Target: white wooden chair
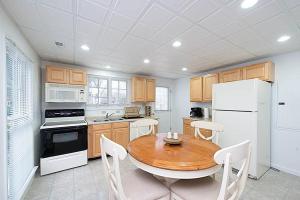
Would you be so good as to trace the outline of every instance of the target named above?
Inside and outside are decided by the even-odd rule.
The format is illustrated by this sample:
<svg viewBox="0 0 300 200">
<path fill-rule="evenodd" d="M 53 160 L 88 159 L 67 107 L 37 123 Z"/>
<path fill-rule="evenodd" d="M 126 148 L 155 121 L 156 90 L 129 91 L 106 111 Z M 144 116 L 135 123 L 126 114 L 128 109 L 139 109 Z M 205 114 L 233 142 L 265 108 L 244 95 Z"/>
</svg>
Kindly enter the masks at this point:
<svg viewBox="0 0 300 200">
<path fill-rule="evenodd" d="M 132 124 L 132 128 L 133 127 L 137 129 L 137 137 L 144 135 L 155 134 L 156 134 L 155 126 L 158 125 L 158 121 L 153 119 L 140 119 L 136 121 Z M 142 132 L 142 131 L 146 129 L 146 132 Z"/>
<path fill-rule="evenodd" d="M 195 137 L 199 136 L 201 138 L 207 140 L 213 140 L 214 138 L 214 143 L 218 144 L 218 142 L 219 134 L 224 132 L 224 126 L 221 124 L 215 122 L 201 121 L 193 121 L 191 124 L 191 126 L 195 128 Z M 200 129 L 207 129 L 212 131 L 212 135 L 210 137 L 206 137 L 201 133 Z"/>
<path fill-rule="evenodd" d="M 102 160 L 104 167 L 105 175 L 109 191 L 109 200 L 139 200 L 143 199 L 152 200 L 170 200 L 170 192 L 168 188 L 167 188 L 150 174 L 141 170 L 137 169 L 127 172 L 126 175 L 121 178 L 119 163 L 119 159 L 123 160 L 127 157 L 127 152 L 121 145 L 117 144 L 112 141 L 108 139 L 102 134 L 100 141 L 101 145 L 101 150 Z M 112 155 L 112 165 L 108 160 L 107 155 Z"/>
<path fill-rule="evenodd" d="M 251 148 L 250 141 L 248 140 L 239 144 L 222 149 L 216 152 L 214 156 L 216 163 L 220 164 L 224 164 L 224 169 L 222 181 L 221 183 L 217 181 L 210 177 L 203 178 L 190 180 L 181 180 L 175 183 L 170 187 L 171 191 L 171 199 L 174 200 L 237 200 L 241 195 L 244 189 L 247 180 L 249 167 L 250 156 Z M 232 174 L 232 163 L 241 163 L 242 163 L 239 171 L 237 175 Z"/>
</svg>

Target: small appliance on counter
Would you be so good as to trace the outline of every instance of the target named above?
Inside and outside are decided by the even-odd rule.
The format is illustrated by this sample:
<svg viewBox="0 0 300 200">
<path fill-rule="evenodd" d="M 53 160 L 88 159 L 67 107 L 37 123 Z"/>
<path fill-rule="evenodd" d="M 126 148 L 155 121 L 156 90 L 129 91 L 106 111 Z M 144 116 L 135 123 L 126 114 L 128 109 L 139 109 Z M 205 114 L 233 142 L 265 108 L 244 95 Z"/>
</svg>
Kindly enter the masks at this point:
<svg viewBox="0 0 300 200">
<path fill-rule="evenodd" d="M 124 107 L 124 118 L 128 119 L 135 118 L 141 118 L 141 116 L 139 112 L 140 111 L 140 107 Z"/>
<path fill-rule="evenodd" d="M 150 106 L 145 106 L 145 117 L 151 117 L 152 109 L 152 107 Z"/>
<path fill-rule="evenodd" d="M 87 123 L 85 120 L 85 113 L 83 109 L 62 109 L 58 110 L 45 110 L 45 123 L 40 127 L 41 143 L 41 157 L 40 159 L 41 175 L 44 175 L 68 169 L 88 164 L 87 163 Z"/>
<path fill-rule="evenodd" d="M 203 117 L 203 109 L 200 107 L 193 107 L 192 109 L 191 107 L 190 116 L 191 117 L 196 117 L 200 118 Z"/>
</svg>

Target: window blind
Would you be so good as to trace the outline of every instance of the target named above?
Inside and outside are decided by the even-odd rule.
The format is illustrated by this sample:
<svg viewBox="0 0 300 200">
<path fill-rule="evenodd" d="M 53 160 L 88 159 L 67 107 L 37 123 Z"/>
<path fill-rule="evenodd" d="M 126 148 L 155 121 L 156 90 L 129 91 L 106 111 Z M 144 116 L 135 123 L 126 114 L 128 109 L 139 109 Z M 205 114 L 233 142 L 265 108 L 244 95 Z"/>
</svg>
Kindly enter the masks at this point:
<svg viewBox="0 0 300 200">
<path fill-rule="evenodd" d="M 33 152 L 33 138 L 32 121 L 33 109 L 32 101 L 33 103 L 32 90 L 32 63 L 16 46 L 10 39 L 6 39 L 6 51 L 7 85 L 7 128 L 8 150 L 8 198 L 12 200 L 18 199 L 20 198 L 20 194 L 26 181 L 32 170 L 34 165 Z"/>
</svg>

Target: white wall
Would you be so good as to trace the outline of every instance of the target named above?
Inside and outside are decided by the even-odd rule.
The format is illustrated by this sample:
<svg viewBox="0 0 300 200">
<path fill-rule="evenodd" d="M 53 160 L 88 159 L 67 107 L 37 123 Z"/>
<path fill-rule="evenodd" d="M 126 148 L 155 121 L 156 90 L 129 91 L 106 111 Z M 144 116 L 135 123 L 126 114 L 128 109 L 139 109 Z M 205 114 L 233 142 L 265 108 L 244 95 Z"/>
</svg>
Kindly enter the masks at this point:
<svg viewBox="0 0 300 200">
<path fill-rule="evenodd" d="M 7 199 L 7 175 L 6 171 L 7 161 L 7 149 L 6 120 L 6 86 L 5 71 L 6 67 L 5 60 L 5 39 L 6 37 L 10 39 L 15 42 L 19 49 L 21 49 L 33 62 L 34 66 L 33 73 L 34 96 L 34 100 L 33 105 L 34 105 L 33 122 L 33 127 L 32 127 L 34 131 L 32 135 L 35 139 L 35 144 L 38 144 L 39 138 L 39 127 L 41 122 L 40 117 L 40 61 L 39 57 L 31 47 L 27 40 L 24 37 L 15 24 L 3 9 L 3 8 L 0 2 L 0 77 L 0 115 L 0 131 L 1 135 L 0 142 L 0 182 L 0 199 Z M 34 153 L 39 151 L 37 151 L 38 146 L 32 147 L 36 150 L 32 152 L 37 160 L 39 156 Z M 34 159 L 32 162 L 32 169 L 34 165 Z"/>
<path fill-rule="evenodd" d="M 272 122 L 271 145 L 271 158 L 272 166 L 286 172 L 300 176 L 300 129 L 296 127 L 279 127 L 277 123 L 282 123 L 278 120 L 280 115 L 286 116 L 279 119 L 289 118 L 290 122 L 294 117 L 299 123 L 300 101 L 300 51 L 257 60 L 232 66 L 228 66 L 199 74 L 200 75 L 204 74 L 251 64 L 254 63 L 270 60 L 275 64 L 275 81 L 272 86 Z M 189 78 L 176 79 L 174 95 L 175 106 L 172 115 L 173 116 L 172 123 L 172 129 L 176 131 L 182 131 L 182 117 L 189 116 L 190 107 L 197 106 L 204 106 L 211 107 L 211 104 L 191 103 L 189 101 Z M 293 103 L 293 107 L 289 111 L 283 112 L 278 111 L 278 101 L 284 101 L 289 103 Z M 293 91 L 291 92 L 284 92 L 280 95 L 277 91 Z M 296 112 L 290 112 L 293 108 Z M 286 81 L 291 79 L 294 81 Z"/>
<path fill-rule="evenodd" d="M 42 86 L 42 110 L 44 115 L 45 109 L 52 109 L 75 108 L 84 108 L 86 111 L 86 116 L 90 117 L 97 116 L 103 116 L 106 112 L 111 113 L 115 113 L 118 115 L 122 115 L 124 106 L 112 106 L 114 105 L 96 107 L 92 106 L 87 106 L 81 103 L 44 103 L 44 83 Z M 55 65 L 74 68 L 80 68 L 86 70 L 88 74 L 98 76 L 109 78 L 118 78 L 128 80 L 128 98 L 129 102 L 127 106 L 139 106 L 142 108 L 140 113 L 144 113 L 143 108 L 145 104 L 137 103 L 130 103 L 131 95 L 131 78 L 136 74 L 131 74 L 119 72 L 107 71 L 99 69 L 86 67 L 80 67 L 75 65 L 71 65 L 52 62 L 42 61 L 42 82 L 45 83 L 45 69 L 46 65 Z M 152 106 L 152 110 L 160 119 L 160 123 L 165 125 L 164 126 L 160 126 L 159 131 L 164 132 L 169 131 L 171 127 L 171 122 L 170 118 L 171 114 L 171 111 L 160 111 L 156 112 L 155 110 L 154 103 L 148 103 Z M 151 78 L 155 78 L 157 86 L 161 86 L 168 87 L 172 92 L 174 84 L 174 80 L 172 79 L 156 77 L 148 77 Z M 172 110 L 172 104 L 171 107 Z"/>
</svg>

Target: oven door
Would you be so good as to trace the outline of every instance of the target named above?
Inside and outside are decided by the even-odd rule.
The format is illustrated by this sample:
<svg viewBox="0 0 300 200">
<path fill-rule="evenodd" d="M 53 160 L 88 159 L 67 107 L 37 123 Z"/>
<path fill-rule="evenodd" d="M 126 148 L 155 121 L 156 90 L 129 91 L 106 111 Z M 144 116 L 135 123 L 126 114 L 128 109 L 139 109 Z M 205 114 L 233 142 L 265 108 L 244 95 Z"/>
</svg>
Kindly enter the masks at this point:
<svg viewBox="0 0 300 200">
<path fill-rule="evenodd" d="M 72 127 L 67 127 L 59 128 L 45 129 L 41 130 L 41 157 L 44 158 L 54 156 L 71 153 L 80 151 L 87 150 L 87 126 L 76 126 Z"/>
</svg>

